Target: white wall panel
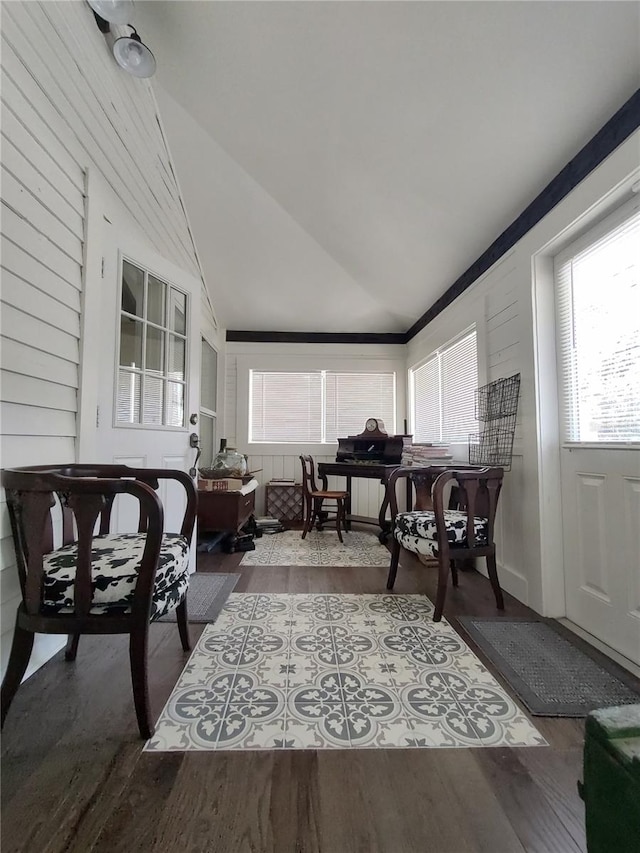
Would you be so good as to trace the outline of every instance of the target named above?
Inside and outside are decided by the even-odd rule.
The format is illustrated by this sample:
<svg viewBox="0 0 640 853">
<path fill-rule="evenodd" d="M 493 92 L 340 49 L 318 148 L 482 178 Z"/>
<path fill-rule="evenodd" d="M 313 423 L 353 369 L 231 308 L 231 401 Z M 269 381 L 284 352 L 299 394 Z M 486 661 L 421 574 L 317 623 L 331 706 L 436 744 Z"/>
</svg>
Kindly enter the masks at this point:
<svg viewBox="0 0 640 853">
<path fill-rule="evenodd" d="M 3 5 L 1 114 L 2 138 L 2 390 L 2 466 L 74 462 L 76 451 L 85 225 L 85 177 L 89 167 L 104 179 L 152 247 L 171 263 L 200 278 L 198 262 L 150 82 L 133 78 L 118 67 L 88 5 L 80 2 L 17 2 Z M 4 632 L 11 630 L 17 587 L 7 587 L 8 573 L 15 577 L 5 502 L 0 507 L 0 526 L 3 536 L 0 571 L 4 578 L 0 593 Z"/>
</svg>

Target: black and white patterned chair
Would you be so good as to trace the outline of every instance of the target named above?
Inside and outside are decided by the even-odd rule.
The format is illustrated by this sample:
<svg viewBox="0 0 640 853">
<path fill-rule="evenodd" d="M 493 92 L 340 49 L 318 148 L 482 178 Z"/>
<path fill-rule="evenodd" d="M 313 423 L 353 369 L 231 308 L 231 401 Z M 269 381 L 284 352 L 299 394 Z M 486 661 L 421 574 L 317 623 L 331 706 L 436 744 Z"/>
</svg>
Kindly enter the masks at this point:
<svg viewBox="0 0 640 853">
<path fill-rule="evenodd" d="M 387 489 L 392 521 L 392 552 L 387 587 L 392 590 L 395 581 L 401 549 L 437 560 L 439 565 L 434 621 L 441 621 L 450 569 L 454 586 L 458 585 L 456 561 L 465 558 L 485 557 L 490 580 L 498 609 L 505 609 L 497 574 L 494 535 L 494 522 L 503 476 L 503 468 L 462 468 L 447 470 L 435 466 L 430 468 L 402 467 L 395 470 L 389 479 Z M 422 508 L 404 512 L 398 512 L 397 485 L 399 481 L 405 482 L 408 477 L 416 489 L 416 505 Z M 455 508 L 450 507 L 451 486 L 455 489 Z M 424 491 L 425 485 L 432 488 L 430 496 L 425 499 Z"/>
<path fill-rule="evenodd" d="M 183 650 L 190 650 L 186 603 L 190 544 L 197 510 L 197 493 L 190 477 L 182 471 L 132 468 L 122 465 L 73 465 L 4 469 L 1 481 L 6 490 L 22 596 L 18 611 L 9 662 L 2 686 L 2 723 L 29 662 L 35 633 L 67 634 L 66 660 L 75 660 L 81 634 L 128 633 L 135 709 L 141 737 L 149 738 L 154 731 L 150 717 L 147 681 L 147 652 L 149 623 L 175 608 Z M 163 533 L 164 511 L 157 493 L 160 479 L 179 481 L 186 493 L 186 507 L 179 533 Z M 117 534 L 109 533 L 113 503 L 119 494 L 134 497 L 139 507 L 138 533 Z"/>
</svg>

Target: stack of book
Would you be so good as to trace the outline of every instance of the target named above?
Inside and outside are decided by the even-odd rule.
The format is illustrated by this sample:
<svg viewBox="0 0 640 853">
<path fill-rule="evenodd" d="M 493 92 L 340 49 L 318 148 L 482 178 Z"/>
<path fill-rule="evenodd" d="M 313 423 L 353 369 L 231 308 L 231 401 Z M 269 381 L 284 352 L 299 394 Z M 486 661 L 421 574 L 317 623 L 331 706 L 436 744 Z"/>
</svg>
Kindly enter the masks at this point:
<svg viewBox="0 0 640 853">
<path fill-rule="evenodd" d="M 282 523 L 277 519 L 269 516 L 255 518 L 255 525 L 257 530 L 261 531 L 261 534 L 267 534 L 265 535 L 276 533 L 284 530 Z"/>
<path fill-rule="evenodd" d="M 419 442 L 406 446 L 403 450 L 401 461 L 402 466 L 418 466 L 441 465 L 450 464 L 453 460 L 450 448 L 450 445 L 442 443 L 421 443 Z"/>
</svg>

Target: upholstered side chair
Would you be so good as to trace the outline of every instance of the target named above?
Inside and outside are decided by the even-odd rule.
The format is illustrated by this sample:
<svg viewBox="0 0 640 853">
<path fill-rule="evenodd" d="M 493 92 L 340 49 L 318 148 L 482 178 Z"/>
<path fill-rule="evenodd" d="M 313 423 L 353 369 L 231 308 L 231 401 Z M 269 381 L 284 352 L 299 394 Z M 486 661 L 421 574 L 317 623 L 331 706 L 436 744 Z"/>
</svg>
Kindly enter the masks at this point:
<svg viewBox="0 0 640 853">
<path fill-rule="evenodd" d="M 153 733 L 147 682 L 147 656 L 149 624 L 174 608 L 183 649 L 190 650 L 186 603 L 190 546 L 197 508 L 197 493 L 190 477 L 180 470 L 136 469 L 121 465 L 68 465 L 5 469 L 2 473 L 10 517 L 22 598 L 17 613 L 11 653 L 1 691 L 2 724 L 28 665 L 36 633 L 68 635 L 65 658 L 75 660 L 81 634 L 129 633 L 129 651 L 135 710 L 140 734 L 145 739 Z M 160 479 L 178 481 L 186 494 L 186 506 L 179 533 L 163 533 L 163 508 L 157 492 Z M 129 495 L 137 502 L 139 513 L 138 532 L 122 534 L 109 533 L 114 500 L 121 495 Z"/>
<path fill-rule="evenodd" d="M 387 490 L 390 505 L 393 541 L 387 588 L 393 589 L 397 572 L 401 549 L 436 559 L 438 563 L 438 577 L 434 621 L 441 621 L 446 596 L 449 571 L 454 586 L 458 585 L 457 561 L 466 558 L 485 557 L 490 581 L 498 609 L 504 609 L 504 601 L 497 574 L 494 528 L 497 505 L 503 478 L 503 469 L 490 467 L 458 470 L 445 470 L 434 468 L 401 467 L 394 471 L 388 481 Z M 418 509 L 402 512 L 398 511 L 397 483 L 410 478 L 416 492 Z M 432 483 L 430 499 L 419 493 L 419 487 L 425 483 Z"/>
</svg>

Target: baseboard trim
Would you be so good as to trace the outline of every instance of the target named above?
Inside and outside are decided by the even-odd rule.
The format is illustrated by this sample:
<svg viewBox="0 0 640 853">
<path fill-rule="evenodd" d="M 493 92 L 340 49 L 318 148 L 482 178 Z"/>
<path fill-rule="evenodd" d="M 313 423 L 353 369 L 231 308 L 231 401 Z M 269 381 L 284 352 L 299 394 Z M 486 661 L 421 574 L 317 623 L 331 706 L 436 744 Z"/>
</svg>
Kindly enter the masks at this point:
<svg viewBox="0 0 640 853">
<path fill-rule="evenodd" d="M 22 680 L 23 683 L 60 651 L 66 646 L 66 636 L 54 635 L 36 634 L 30 660 L 25 675 Z M 6 671 L 13 634 L 13 629 L 4 633 L 0 639 L 2 650 L 2 678 Z"/>
<path fill-rule="evenodd" d="M 499 580 L 501 588 L 522 603 L 528 606 L 528 582 L 526 578 L 514 569 L 508 566 L 498 563 L 497 566 Z M 476 561 L 476 570 L 485 577 L 488 577 L 485 560 L 481 558 Z"/>
<path fill-rule="evenodd" d="M 556 620 L 562 625 L 618 664 L 638 678 L 640 678 L 640 666 L 607 645 L 588 632 L 566 618 L 567 617 L 563 617 Z"/>
</svg>

